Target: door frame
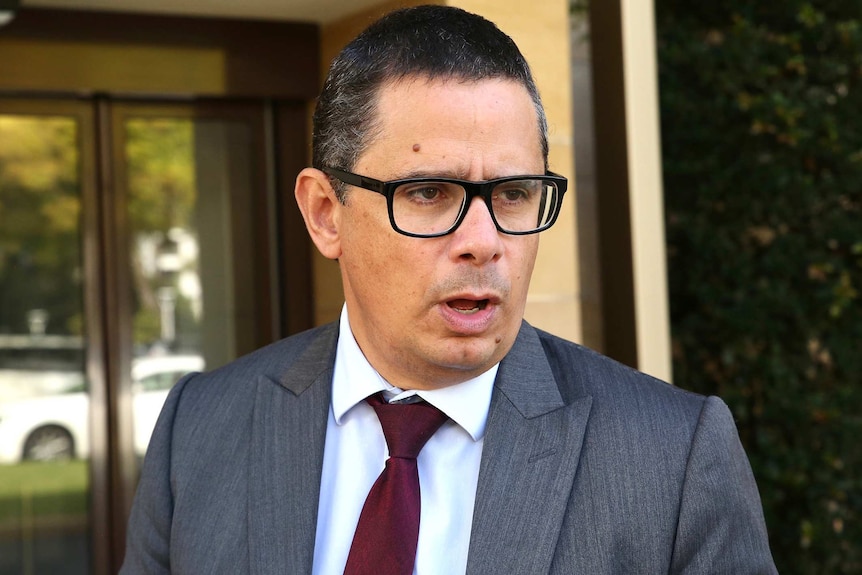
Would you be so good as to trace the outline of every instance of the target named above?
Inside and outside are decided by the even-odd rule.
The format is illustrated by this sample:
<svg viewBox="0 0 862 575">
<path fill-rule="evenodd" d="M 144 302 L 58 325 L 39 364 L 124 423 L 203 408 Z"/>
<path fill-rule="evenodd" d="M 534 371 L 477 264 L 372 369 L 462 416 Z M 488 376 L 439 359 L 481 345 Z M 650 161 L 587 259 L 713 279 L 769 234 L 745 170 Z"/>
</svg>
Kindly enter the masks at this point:
<svg viewBox="0 0 862 575">
<path fill-rule="evenodd" d="M 106 344 L 108 337 L 107 314 L 103 304 L 106 297 L 106 283 L 104 241 L 104 215 L 98 192 L 98 139 L 94 108 L 91 103 L 81 100 L 44 98 L 26 100 L 0 97 L 0 115 L 40 117 L 57 116 L 74 118 L 77 126 L 77 143 L 79 155 L 79 175 L 81 210 L 79 230 L 83 271 L 82 297 L 86 347 L 83 366 L 89 394 L 90 459 L 88 464 L 90 500 L 89 512 L 91 549 L 94 566 L 105 562 L 110 556 L 110 540 L 105 534 L 110 533 L 110 502 L 104 495 L 110 491 L 110 445 L 107 412 L 110 394 L 107 373 L 108 354 Z"/>
<path fill-rule="evenodd" d="M 94 574 L 117 573 L 124 555 L 126 524 L 131 497 L 127 444 L 119 423 L 130 393 L 119 375 L 128 361 L 118 350 L 123 301 L 119 291 L 120 259 L 125 248 L 116 239 L 117 199 L 111 154 L 113 102 L 196 105 L 202 111 L 230 105 L 260 107 L 263 119 L 264 188 L 269 192 L 265 217 L 274 235 L 268 240 L 271 277 L 261 282 L 272 305 L 272 340 L 313 326 L 311 243 L 292 193 L 295 174 L 309 162 L 308 108 L 320 88 L 320 31 L 314 24 L 22 8 L 11 23 L 0 29 L 0 97 L 2 104 L 34 110 L 68 106 L 81 114 L 83 147 L 101 151 L 91 156 L 82 155 L 82 180 L 89 178 L 84 189 L 82 235 L 85 264 L 85 306 L 89 342 L 86 368 L 91 387 L 91 545 Z"/>
</svg>

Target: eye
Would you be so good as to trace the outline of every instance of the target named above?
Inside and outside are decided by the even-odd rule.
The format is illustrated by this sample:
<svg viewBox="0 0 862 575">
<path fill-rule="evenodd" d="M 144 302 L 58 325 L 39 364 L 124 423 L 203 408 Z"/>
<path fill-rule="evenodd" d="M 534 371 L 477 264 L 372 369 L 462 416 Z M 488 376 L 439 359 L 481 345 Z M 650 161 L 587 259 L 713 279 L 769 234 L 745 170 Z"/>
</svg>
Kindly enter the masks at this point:
<svg viewBox="0 0 862 575">
<path fill-rule="evenodd" d="M 510 201 L 519 201 L 527 198 L 529 194 L 526 190 L 519 188 L 510 188 L 502 191 L 501 195 L 503 200 Z"/>
<path fill-rule="evenodd" d="M 511 204 L 523 203 L 529 201 L 533 195 L 533 191 L 522 185 L 517 184 L 498 188 L 494 190 L 493 199 L 496 202 L 501 202 Z"/>
<path fill-rule="evenodd" d="M 444 191 L 439 186 L 433 185 L 423 184 L 407 191 L 408 195 L 416 199 L 429 201 L 440 198 Z"/>
<path fill-rule="evenodd" d="M 444 182 L 425 181 L 402 185 L 396 191 L 395 198 L 396 202 L 400 202 L 404 201 L 417 206 L 429 206 L 448 205 L 454 202 L 457 203 L 463 195 L 463 190 L 455 185 Z"/>
</svg>

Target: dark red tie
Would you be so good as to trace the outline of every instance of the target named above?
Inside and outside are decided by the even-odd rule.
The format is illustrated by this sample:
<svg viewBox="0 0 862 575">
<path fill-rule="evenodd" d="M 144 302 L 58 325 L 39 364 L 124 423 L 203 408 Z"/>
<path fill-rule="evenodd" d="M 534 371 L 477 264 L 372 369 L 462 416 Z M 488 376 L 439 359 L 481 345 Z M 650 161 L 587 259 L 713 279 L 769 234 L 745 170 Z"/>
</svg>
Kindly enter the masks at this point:
<svg viewBox="0 0 862 575">
<path fill-rule="evenodd" d="M 448 418 L 436 408 L 426 402 L 389 404 L 383 400 L 380 393 L 365 400 L 376 410 L 390 453 L 384 469 L 370 490 L 362 510 L 344 571 L 344 575 L 409 575 L 413 573 L 419 530 L 421 499 L 416 457 L 427 441 Z"/>
</svg>

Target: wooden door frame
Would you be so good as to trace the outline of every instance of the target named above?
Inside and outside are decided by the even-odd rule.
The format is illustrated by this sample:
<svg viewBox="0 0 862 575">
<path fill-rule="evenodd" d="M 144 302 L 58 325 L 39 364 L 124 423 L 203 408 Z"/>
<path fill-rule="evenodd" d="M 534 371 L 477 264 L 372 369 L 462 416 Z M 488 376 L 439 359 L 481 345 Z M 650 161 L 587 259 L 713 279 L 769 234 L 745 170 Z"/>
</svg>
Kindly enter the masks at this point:
<svg viewBox="0 0 862 575">
<path fill-rule="evenodd" d="M 271 199 L 266 215 L 277 233 L 272 261 L 277 278 L 265 287 L 274 298 L 273 339 L 313 326 L 311 243 L 293 196 L 293 178 L 309 161 L 308 107 L 319 91 L 319 29 L 311 24 L 22 8 L 10 24 L 0 29 L 0 98 L 22 100 L 46 108 L 64 101 L 88 102 L 86 145 L 100 151 L 85 168 L 92 176 L 84 202 L 84 242 L 86 273 L 91 282 L 84 297 L 91 351 L 87 355 L 87 370 L 93 385 L 91 424 L 93 431 L 91 534 L 93 572 L 99 575 L 116 572 L 122 563 L 128 506 L 130 502 L 127 454 L 118 434 L 122 403 L 129 400 L 119 377 L 124 364 L 115 346 L 123 328 L 119 320 L 124 311 L 116 280 L 122 247 L 114 240 L 114 217 L 117 211 L 111 155 L 111 101 L 119 100 L 184 102 L 205 108 L 211 103 L 238 102 L 260 106 L 265 110 L 267 138 L 261 150 L 267 163 L 266 185 Z"/>
<path fill-rule="evenodd" d="M 107 496 L 111 484 L 110 473 L 110 443 L 107 410 L 109 403 L 107 335 L 110 331 L 107 325 L 108 314 L 103 302 L 106 296 L 104 238 L 104 216 L 98 194 L 98 157 L 97 133 L 94 108 L 89 101 L 45 98 L 33 100 L 0 98 L 0 114 L 38 117 L 58 116 L 75 118 L 77 126 L 77 140 L 79 156 L 81 216 L 79 232 L 83 270 L 83 311 L 85 330 L 85 378 L 88 383 L 90 439 L 89 479 L 90 503 L 89 508 L 90 536 L 94 572 L 100 575 L 108 572 L 107 566 L 111 556 L 109 537 L 96 535 L 110 533 L 110 502 Z"/>
</svg>

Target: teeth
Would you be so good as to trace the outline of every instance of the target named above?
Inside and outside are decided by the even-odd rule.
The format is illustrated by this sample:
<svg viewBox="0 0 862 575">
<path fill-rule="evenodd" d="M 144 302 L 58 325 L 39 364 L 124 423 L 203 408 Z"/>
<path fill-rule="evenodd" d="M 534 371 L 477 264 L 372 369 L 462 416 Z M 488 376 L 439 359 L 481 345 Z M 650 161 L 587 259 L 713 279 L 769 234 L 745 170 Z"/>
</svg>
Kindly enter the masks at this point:
<svg viewBox="0 0 862 575">
<path fill-rule="evenodd" d="M 452 308 L 454 309 L 460 313 L 467 315 L 473 314 L 481 310 L 480 306 L 475 306 L 475 307 L 468 309 L 456 308 Z"/>
<path fill-rule="evenodd" d="M 449 303 L 449 306 L 454 310 L 462 314 L 468 315 L 473 314 L 485 309 L 487 306 L 487 300 L 474 301 L 468 300 L 457 300 Z"/>
</svg>

